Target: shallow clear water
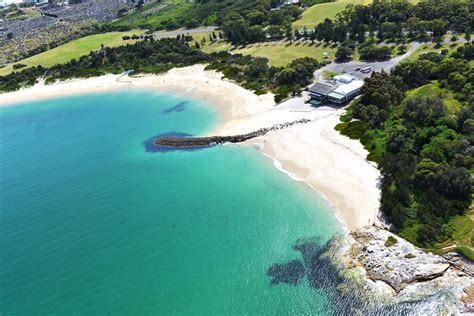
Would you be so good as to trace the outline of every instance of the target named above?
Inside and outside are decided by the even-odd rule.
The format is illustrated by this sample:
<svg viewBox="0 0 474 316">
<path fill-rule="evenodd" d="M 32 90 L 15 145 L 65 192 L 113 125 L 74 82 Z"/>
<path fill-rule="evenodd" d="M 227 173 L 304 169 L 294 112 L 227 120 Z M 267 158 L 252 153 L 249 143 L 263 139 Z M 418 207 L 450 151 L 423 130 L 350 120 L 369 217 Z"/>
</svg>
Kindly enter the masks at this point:
<svg viewBox="0 0 474 316">
<path fill-rule="evenodd" d="M 310 287 L 305 277 L 296 285 L 280 283 L 272 285 L 267 270 L 274 264 L 303 258 L 291 247 L 301 238 L 312 238 L 322 244 L 341 229 L 328 205 L 306 186 L 277 171 L 268 160 L 251 147 L 235 145 L 192 151 L 147 152 L 144 142 L 155 135 L 172 132 L 201 134 L 215 126 L 219 119 L 211 107 L 194 100 L 146 91 L 122 91 L 51 99 L 0 108 L 0 252 L 0 312 L 4 314 L 69 313 L 94 314 L 240 314 L 329 314 L 334 308 L 324 289 Z"/>
</svg>

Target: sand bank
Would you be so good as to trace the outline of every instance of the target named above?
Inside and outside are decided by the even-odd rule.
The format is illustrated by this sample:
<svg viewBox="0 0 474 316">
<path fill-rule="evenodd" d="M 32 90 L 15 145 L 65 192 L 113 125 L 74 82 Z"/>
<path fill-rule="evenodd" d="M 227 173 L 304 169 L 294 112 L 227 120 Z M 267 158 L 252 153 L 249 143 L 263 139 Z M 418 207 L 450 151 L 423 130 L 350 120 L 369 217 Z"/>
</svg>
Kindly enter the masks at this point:
<svg viewBox="0 0 474 316">
<path fill-rule="evenodd" d="M 52 85 L 39 84 L 31 88 L 0 95 L 0 105 L 7 105 L 16 102 L 33 100 L 50 97 L 101 91 L 144 88 L 176 93 L 206 101 L 214 106 L 221 115 L 223 121 L 211 134 L 228 135 L 246 133 L 264 127 L 305 118 L 313 120 L 311 123 L 299 125 L 283 130 L 271 132 L 266 135 L 249 141 L 249 143 L 258 145 L 263 154 L 274 159 L 274 165 L 294 178 L 305 182 L 325 197 L 338 213 L 338 217 L 352 230 L 374 223 L 377 219 L 379 203 L 379 191 L 377 187 L 379 177 L 379 173 L 375 166 L 365 159 L 367 152 L 360 143 L 339 134 L 333 127 L 339 122 L 339 116 L 343 110 L 324 107 L 316 110 L 305 104 L 301 98 L 294 98 L 278 106 L 274 104 L 272 95 L 257 96 L 253 93 L 235 84 L 221 79 L 221 74 L 211 71 L 204 71 L 204 66 L 197 65 L 189 67 L 174 69 L 163 75 L 132 78 L 109 75 L 89 79 L 69 81 Z"/>
</svg>

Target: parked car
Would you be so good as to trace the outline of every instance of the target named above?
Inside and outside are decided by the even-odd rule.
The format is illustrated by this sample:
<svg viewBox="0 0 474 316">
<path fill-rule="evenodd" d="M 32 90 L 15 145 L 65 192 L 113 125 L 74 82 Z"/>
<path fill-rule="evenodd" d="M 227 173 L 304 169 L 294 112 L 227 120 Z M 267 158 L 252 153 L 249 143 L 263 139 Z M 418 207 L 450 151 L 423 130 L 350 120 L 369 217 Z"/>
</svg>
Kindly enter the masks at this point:
<svg viewBox="0 0 474 316">
<path fill-rule="evenodd" d="M 361 67 L 356 67 L 355 66 L 354 71 L 358 71 L 361 70 Z"/>
</svg>

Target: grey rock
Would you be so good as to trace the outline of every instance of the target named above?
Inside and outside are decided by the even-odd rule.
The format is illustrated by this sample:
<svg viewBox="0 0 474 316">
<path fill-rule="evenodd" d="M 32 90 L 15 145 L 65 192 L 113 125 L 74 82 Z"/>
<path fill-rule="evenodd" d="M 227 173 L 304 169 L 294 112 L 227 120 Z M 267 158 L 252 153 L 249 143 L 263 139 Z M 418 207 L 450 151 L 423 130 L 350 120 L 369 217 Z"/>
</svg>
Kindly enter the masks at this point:
<svg viewBox="0 0 474 316">
<path fill-rule="evenodd" d="M 374 227 L 368 227 L 351 234 L 357 242 L 352 246 L 358 248 L 355 253 L 360 253 L 361 255 L 351 259 L 358 261 L 357 263 L 365 269 L 367 274 L 371 279 L 384 281 L 392 287 L 397 293 L 410 284 L 418 282 L 431 280 L 443 275 L 450 266 L 449 262 L 443 257 L 430 253 L 423 252 L 407 241 L 385 230 Z M 388 247 L 384 246 L 389 235 L 397 239 L 397 243 Z M 416 254 L 416 256 L 410 258 L 404 257 L 409 254 Z"/>
</svg>

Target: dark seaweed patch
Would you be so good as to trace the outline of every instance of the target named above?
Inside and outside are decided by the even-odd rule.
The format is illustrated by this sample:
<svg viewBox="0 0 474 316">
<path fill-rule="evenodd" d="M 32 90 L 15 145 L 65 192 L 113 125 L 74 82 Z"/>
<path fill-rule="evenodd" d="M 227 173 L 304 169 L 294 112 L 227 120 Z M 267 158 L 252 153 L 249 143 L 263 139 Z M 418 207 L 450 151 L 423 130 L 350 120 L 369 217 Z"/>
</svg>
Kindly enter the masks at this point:
<svg viewBox="0 0 474 316">
<path fill-rule="evenodd" d="M 181 101 L 175 105 L 167 108 L 162 111 L 163 114 L 168 114 L 178 112 L 182 112 L 186 110 L 187 108 L 188 101 Z"/>
<path fill-rule="evenodd" d="M 322 243 L 319 238 L 299 239 L 292 248 L 302 254 L 303 261 L 297 260 L 293 260 L 287 263 L 275 263 L 268 269 L 267 274 L 272 277 L 271 284 L 286 283 L 297 285 L 302 278 L 306 275 L 310 287 L 323 290 L 328 296 L 332 303 L 334 315 L 352 315 L 361 311 L 367 311 L 368 303 L 361 294 L 353 283 L 347 278 L 343 276 L 339 267 L 334 264 L 334 257 L 339 253 L 335 251 L 338 247 L 337 238 L 332 239 L 326 243 Z"/>
<path fill-rule="evenodd" d="M 304 264 L 299 260 L 294 260 L 287 263 L 281 264 L 277 264 L 279 263 L 274 264 L 267 270 L 267 274 L 272 278 L 271 283 L 272 285 L 276 284 L 283 283 L 294 285 L 297 285 L 305 273 Z"/>
</svg>

